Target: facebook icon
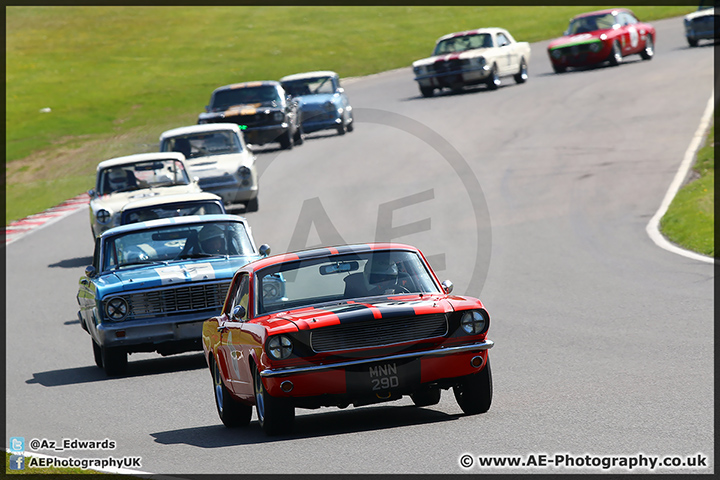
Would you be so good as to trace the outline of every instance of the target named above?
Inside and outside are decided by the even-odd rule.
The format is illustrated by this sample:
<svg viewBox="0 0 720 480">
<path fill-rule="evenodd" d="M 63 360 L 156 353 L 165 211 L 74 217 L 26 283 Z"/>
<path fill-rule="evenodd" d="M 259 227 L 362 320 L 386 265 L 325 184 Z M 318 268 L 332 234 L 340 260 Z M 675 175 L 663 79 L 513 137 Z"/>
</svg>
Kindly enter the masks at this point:
<svg viewBox="0 0 720 480">
<path fill-rule="evenodd" d="M 24 470 L 24 456 L 20 455 L 11 455 L 10 458 L 10 466 L 9 464 L 11 470 Z"/>
</svg>

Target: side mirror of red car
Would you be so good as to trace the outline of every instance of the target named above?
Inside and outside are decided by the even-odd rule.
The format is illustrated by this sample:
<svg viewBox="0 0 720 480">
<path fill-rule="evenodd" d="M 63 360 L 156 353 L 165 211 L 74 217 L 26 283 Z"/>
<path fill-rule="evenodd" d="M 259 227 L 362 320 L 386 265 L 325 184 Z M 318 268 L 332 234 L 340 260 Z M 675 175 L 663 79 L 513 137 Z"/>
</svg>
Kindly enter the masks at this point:
<svg viewBox="0 0 720 480">
<path fill-rule="evenodd" d="M 241 305 L 236 305 L 232 311 L 231 320 L 239 322 L 244 321 L 244 318 L 246 314 L 246 309 Z"/>
<path fill-rule="evenodd" d="M 446 294 L 450 294 L 451 293 L 453 289 L 453 285 L 451 281 L 450 280 L 446 280 L 441 283 L 443 290 Z"/>
</svg>

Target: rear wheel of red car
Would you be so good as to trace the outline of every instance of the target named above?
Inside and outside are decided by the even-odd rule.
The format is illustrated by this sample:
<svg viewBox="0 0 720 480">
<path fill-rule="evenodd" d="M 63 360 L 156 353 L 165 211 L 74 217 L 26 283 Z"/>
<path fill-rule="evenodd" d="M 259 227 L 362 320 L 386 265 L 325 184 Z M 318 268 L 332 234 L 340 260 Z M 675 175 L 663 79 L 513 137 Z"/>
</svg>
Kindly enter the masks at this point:
<svg viewBox="0 0 720 480">
<path fill-rule="evenodd" d="M 440 402 L 441 394 L 441 390 L 438 388 L 435 388 L 417 392 L 410 395 L 413 402 L 415 406 L 422 407 L 428 406 L 435 405 Z"/>
<path fill-rule="evenodd" d="M 258 370 L 254 367 L 254 388 L 256 407 L 256 412 L 258 419 L 260 425 L 268 435 L 275 435 L 291 431 L 294 423 L 295 413 L 294 408 L 290 403 L 285 400 L 269 395 L 263 384 Z"/>
<path fill-rule="evenodd" d="M 515 82 L 518 84 L 522 84 L 523 83 L 527 80 L 528 76 L 527 70 L 527 66 L 526 62 L 524 58 L 522 58 L 520 64 L 519 70 L 517 74 L 514 75 Z"/>
<path fill-rule="evenodd" d="M 651 60 L 654 55 L 654 51 L 653 40 L 652 36 L 648 34 L 646 37 L 645 47 L 640 53 L 641 58 L 644 60 Z"/>
<path fill-rule="evenodd" d="M 556 74 L 560 74 L 565 72 L 566 71 L 566 67 L 562 66 L 553 65 L 553 69 Z"/>
<path fill-rule="evenodd" d="M 124 349 L 117 347 L 100 347 L 102 364 L 105 371 L 108 376 L 112 376 L 121 375 L 125 373 L 127 369 L 128 360 L 127 357 L 127 353 Z"/>
<path fill-rule="evenodd" d="M 242 404 L 234 400 L 224 385 L 222 379 L 217 363 L 213 359 L 212 364 L 212 372 L 214 387 L 214 394 L 217 410 L 220 418 L 224 425 L 229 428 L 247 426 L 250 422 L 252 414 L 252 406 Z"/>
<path fill-rule="evenodd" d="M 608 59 L 611 66 L 616 66 L 622 63 L 623 58 L 621 49 L 619 44 L 616 40 L 613 44 L 612 50 Z"/>
<path fill-rule="evenodd" d="M 91 338 L 93 349 L 94 358 L 96 366 L 100 368 L 103 368 L 102 357 L 101 347 L 97 344 L 93 338 L 91 336 Z"/>
<path fill-rule="evenodd" d="M 487 412 L 491 405 L 493 393 L 491 372 L 489 358 L 483 371 L 464 377 L 460 384 L 453 387 L 455 397 L 458 404 L 465 414 L 478 414 Z"/>
<path fill-rule="evenodd" d="M 493 64 L 489 78 L 488 76 L 487 85 L 488 89 L 493 90 L 497 89 L 500 84 L 500 80 L 498 72 L 497 65 Z"/>
</svg>

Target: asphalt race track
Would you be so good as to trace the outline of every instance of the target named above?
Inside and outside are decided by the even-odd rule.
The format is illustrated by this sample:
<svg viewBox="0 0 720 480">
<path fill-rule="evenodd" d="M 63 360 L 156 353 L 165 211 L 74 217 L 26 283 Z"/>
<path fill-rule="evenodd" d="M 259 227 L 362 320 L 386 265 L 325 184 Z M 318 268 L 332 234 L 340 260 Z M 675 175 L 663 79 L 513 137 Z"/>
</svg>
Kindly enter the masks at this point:
<svg viewBox="0 0 720 480">
<path fill-rule="evenodd" d="M 456 292 L 480 297 L 490 311 L 494 400 L 488 414 L 464 417 L 450 390 L 435 407 L 416 408 L 409 399 L 377 406 L 341 409 L 299 410 L 294 434 L 267 438 L 254 419 L 247 430 L 229 430 L 221 425 L 214 404 L 211 378 L 200 353 L 166 357 L 153 354 L 132 354 L 127 377 L 109 378 L 94 365 L 90 338 L 77 321 L 77 281 L 91 258 L 93 246 L 86 207 L 7 246 L 7 438 L 114 440 L 118 447 L 109 451 L 40 451 L 48 455 L 79 458 L 142 456 L 142 471 L 162 474 L 239 473 L 604 473 L 602 468 L 505 467 L 495 469 L 476 465 L 479 456 L 556 454 L 629 457 L 705 456 L 707 467 L 654 470 L 669 473 L 714 473 L 714 266 L 657 248 L 644 229 L 667 191 L 713 92 L 713 46 L 687 47 L 680 17 L 657 22 L 656 56 L 649 63 L 633 55 L 620 66 L 553 74 L 543 43 L 533 44 L 528 83 L 518 85 L 510 78 L 494 93 L 481 87 L 422 99 L 409 68 L 347 81 L 345 87 L 357 115 L 355 131 L 340 137 L 331 131 L 309 134 L 304 145 L 283 152 L 270 145 L 257 150 L 261 173 L 259 212 L 247 214 L 257 243 L 269 243 L 275 253 L 316 245 L 383 240 L 413 244 L 424 251 L 442 279 L 452 279 Z M 472 467 L 462 468 L 459 460 L 464 453 L 474 457 Z M 610 470 L 611 473 L 652 472 L 647 468 Z"/>
</svg>

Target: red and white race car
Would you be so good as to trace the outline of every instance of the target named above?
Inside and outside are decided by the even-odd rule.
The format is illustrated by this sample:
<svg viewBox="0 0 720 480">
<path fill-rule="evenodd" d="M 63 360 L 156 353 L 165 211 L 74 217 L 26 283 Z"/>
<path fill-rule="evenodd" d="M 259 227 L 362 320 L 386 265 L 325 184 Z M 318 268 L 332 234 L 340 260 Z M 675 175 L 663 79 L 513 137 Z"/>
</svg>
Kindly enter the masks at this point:
<svg viewBox="0 0 720 480">
<path fill-rule="evenodd" d="M 649 60 L 653 57 L 656 32 L 654 26 L 639 21 L 632 11 L 622 8 L 616 8 L 585 13 L 577 16 L 572 19 L 563 37 L 553 40 L 548 46 L 548 54 L 555 73 L 562 73 L 569 67 L 580 67 L 591 66 L 606 62 L 613 66 L 620 64 L 625 56 L 639 54 L 643 60 Z"/>
<path fill-rule="evenodd" d="M 229 289 L 221 314 L 205 321 L 203 331 L 203 348 L 214 383 L 216 407 L 222 421 L 227 427 L 248 426 L 255 405 L 258 422 L 269 435 L 292 429 L 295 408 L 345 407 L 351 404 L 357 406 L 399 399 L 408 394 L 417 406 L 435 405 L 440 401 L 441 390 L 451 388 L 462 411 L 467 414 L 485 413 L 492 403 L 492 382 L 488 352 L 494 343 L 486 337 L 490 319 L 480 299 L 450 294 L 453 285 L 448 281 L 440 283 L 422 254 L 414 247 L 396 244 L 367 244 L 316 249 L 264 258 L 246 265 L 238 270 Z"/>
</svg>

